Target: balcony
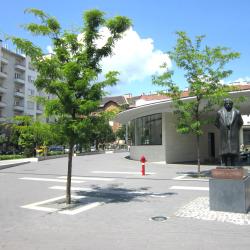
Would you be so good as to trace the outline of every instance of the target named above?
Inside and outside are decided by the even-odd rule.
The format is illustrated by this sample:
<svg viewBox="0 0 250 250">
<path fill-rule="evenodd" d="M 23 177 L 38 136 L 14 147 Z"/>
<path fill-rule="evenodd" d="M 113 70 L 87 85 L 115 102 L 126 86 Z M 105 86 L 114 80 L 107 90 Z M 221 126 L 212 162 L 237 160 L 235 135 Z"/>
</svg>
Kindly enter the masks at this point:
<svg viewBox="0 0 250 250">
<path fill-rule="evenodd" d="M 15 89 L 14 96 L 15 96 L 19 97 L 24 98 L 25 94 L 24 91 L 17 89 Z"/>
<path fill-rule="evenodd" d="M 20 111 L 24 111 L 24 105 L 23 104 L 19 102 L 15 102 L 14 105 L 14 110 Z"/>
<path fill-rule="evenodd" d="M 27 70 L 26 69 L 25 65 L 18 63 L 16 64 L 15 65 L 15 69 L 23 71 Z"/>
<path fill-rule="evenodd" d="M 2 116 L 0 116 L 0 122 L 5 122 L 6 120 L 6 118 Z"/>
<path fill-rule="evenodd" d="M 16 83 L 25 84 L 25 80 L 21 78 L 15 78 L 14 80 Z"/>
<path fill-rule="evenodd" d="M 7 106 L 7 104 L 5 102 L 1 101 L 0 102 L 0 108 L 3 108 Z"/>
<path fill-rule="evenodd" d="M 2 122 L 6 121 L 6 115 L 5 115 L 1 113 L 0 114 L 0 122 Z"/>
<path fill-rule="evenodd" d="M 7 89 L 5 87 L 1 86 L 0 87 L 0 93 L 6 93 L 7 91 Z"/>
<path fill-rule="evenodd" d="M 7 77 L 7 73 L 6 72 L 0 71 L 0 78 L 5 79 Z"/>
<path fill-rule="evenodd" d="M 1 55 L 0 60 L 1 62 L 5 64 L 8 64 L 8 59 L 2 56 Z"/>
</svg>

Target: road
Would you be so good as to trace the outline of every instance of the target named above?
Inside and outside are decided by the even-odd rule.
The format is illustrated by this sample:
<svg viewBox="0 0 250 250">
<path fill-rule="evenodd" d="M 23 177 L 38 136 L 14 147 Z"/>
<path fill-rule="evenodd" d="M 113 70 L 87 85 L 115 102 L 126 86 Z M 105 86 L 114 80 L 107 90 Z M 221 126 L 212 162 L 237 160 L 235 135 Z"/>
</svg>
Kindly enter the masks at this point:
<svg viewBox="0 0 250 250">
<path fill-rule="evenodd" d="M 208 197 L 208 180 L 199 180 L 185 177 L 184 174 L 190 171 L 195 171 L 197 167 L 190 165 L 171 165 L 152 163 L 146 163 L 146 176 L 140 176 L 140 162 L 127 159 L 126 153 L 117 153 L 115 154 L 104 154 L 74 157 L 73 162 L 72 195 L 74 204 L 69 208 L 65 207 L 64 201 L 67 166 L 67 158 L 62 158 L 27 164 L 1 170 L 0 175 L 1 200 L 0 205 L 0 249 L 14 250 L 19 249 L 31 250 L 38 249 L 54 250 L 61 249 L 81 250 L 142 249 L 193 249 L 249 249 L 250 241 L 250 225 L 238 225 L 231 223 L 211 220 L 211 221 L 176 216 L 176 212 L 199 197 Z M 153 221 L 152 217 L 162 216 L 167 219 L 163 221 Z M 210 166 L 203 166 L 203 170 L 209 170 Z"/>
</svg>

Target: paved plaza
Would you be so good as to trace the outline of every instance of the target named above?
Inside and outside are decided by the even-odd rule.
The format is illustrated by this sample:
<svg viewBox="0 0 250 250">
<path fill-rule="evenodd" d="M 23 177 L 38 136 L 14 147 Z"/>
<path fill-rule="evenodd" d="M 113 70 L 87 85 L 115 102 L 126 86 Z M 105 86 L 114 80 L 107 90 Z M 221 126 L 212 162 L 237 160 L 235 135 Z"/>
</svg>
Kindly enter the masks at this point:
<svg viewBox="0 0 250 250">
<path fill-rule="evenodd" d="M 0 170 L 0 186 L 1 190 L 0 215 L 0 249 L 14 250 L 19 249 L 31 250 L 38 249 L 55 250 L 68 249 L 77 250 L 118 249 L 123 250 L 158 249 L 249 249 L 250 241 L 250 225 L 248 215 L 230 213 L 212 212 L 208 210 L 208 179 L 204 178 L 200 179 L 189 177 L 187 173 L 196 171 L 197 166 L 180 164 L 146 163 L 146 176 L 141 176 L 140 162 L 129 160 L 126 153 L 114 153 L 73 157 L 72 204 L 68 207 L 64 204 L 67 167 L 67 158 L 63 158 L 38 162 L 34 162 Z M 209 170 L 214 166 L 202 166 L 202 171 Z"/>
</svg>

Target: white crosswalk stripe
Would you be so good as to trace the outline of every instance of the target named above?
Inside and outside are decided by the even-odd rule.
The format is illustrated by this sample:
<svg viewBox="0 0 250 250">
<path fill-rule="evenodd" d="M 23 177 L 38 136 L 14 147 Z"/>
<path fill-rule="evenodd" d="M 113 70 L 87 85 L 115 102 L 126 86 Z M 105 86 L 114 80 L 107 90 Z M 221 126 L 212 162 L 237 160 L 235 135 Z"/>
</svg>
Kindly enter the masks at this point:
<svg viewBox="0 0 250 250">
<path fill-rule="evenodd" d="M 209 191 L 209 188 L 208 187 L 204 187 L 188 186 L 172 186 L 168 189 L 175 190 L 190 190 L 205 191 Z"/>
<path fill-rule="evenodd" d="M 94 190 L 91 188 L 76 187 L 75 187 L 71 187 L 71 190 L 74 191 L 84 191 L 89 192 Z M 64 186 L 51 186 L 53 187 L 49 187 L 49 189 L 58 190 L 66 190 L 66 187 Z"/>
<path fill-rule="evenodd" d="M 45 178 L 41 178 L 27 177 L 18 178 L 21 180 L 27 180 L 36 181 L 51 182 L 57 182 L 66 183 L 67 181 L 68 180 L 57 179 Z M 72 180 L 71 182 L 74 183 L 84 183 L 85 181 Z"/>
<path fill-rule="evenodd" d="M 141 175 L 141 172 L 126 172 L 110 171 L 92 171 L 92 173 L 99 174 L 120 174 L 135 175 Z M 157 173 L 151 172 L 147 172 L 146 170 L 146 175 L 154 175 Z"/>
<path fill-rule="evenodd" d="M 84 180 L 89 181 L 87 180 L 102 181 L 108 181 L 106 182 L 110 181 L 114 181 L 116 179 L 112 178 L 108 178 L 94 177 L 82 177 L 72 176 L 72 180 Z M 57 178 L 61 179 L 65 179 L 68 177 L 66 176 L 61 176 Z"/>
<path fill-rule="evenodd" d="M 207 182 L 210 180 L 203 178 L 204 179 L 200 178 L 186 178 L 189 176 L 186 174 L 185 174 L 172 178 L 173 180 L 182 181 L 198 181 L 203 182 Z"/>
</svg>

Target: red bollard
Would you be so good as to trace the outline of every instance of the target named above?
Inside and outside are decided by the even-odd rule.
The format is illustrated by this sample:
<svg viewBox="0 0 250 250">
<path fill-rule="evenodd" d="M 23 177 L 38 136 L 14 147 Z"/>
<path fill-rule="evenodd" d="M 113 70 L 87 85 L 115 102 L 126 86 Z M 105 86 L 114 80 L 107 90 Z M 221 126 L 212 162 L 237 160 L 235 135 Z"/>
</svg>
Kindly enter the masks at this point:
<svg viewBox="0 0 250 250">
<path fill-rule="evenodd" d="M 142 163 L 142 167 L 141 170 L 142 176 L 145 176 L 145 165 L 146 159 L 144 155 L 142 157 L 141 155 L 140 162 Z"/>
</svg>

